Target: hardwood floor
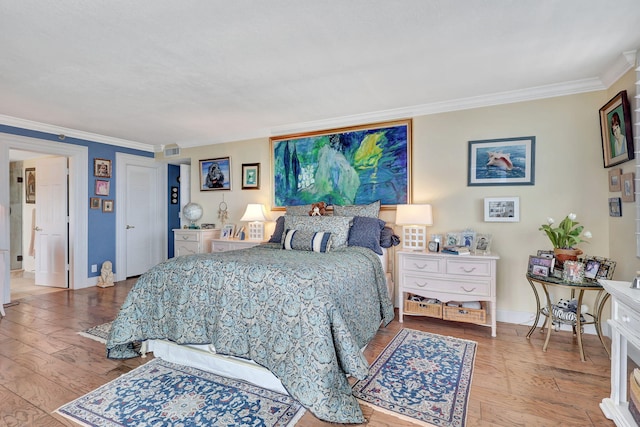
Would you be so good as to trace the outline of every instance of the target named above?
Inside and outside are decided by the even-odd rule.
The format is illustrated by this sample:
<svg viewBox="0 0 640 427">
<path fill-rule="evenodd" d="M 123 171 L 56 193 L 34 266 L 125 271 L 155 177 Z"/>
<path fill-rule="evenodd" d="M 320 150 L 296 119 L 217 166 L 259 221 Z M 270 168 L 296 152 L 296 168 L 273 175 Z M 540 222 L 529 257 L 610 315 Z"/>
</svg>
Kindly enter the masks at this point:
<svg viewBox="0 0 640 427">
<path fill-rule="evenodd" d="M 547 353 L 542 352 L 543 334 L 535 332 L 529 341 L 525 337 L 529 327 L 498 322 L 498 337 L 490 338 L 490 328 L 423 318 L 406 317 L 402 325 L 395 319 L 389 326 L 380 330 L 366 351 L 366 356 L 371 362 L 400 329 L 404 327 L 473 340 L 478 344 L 468 411 L 467 426 L 614 426 L 603 415 L 598 406 L 601 399 L 610 395 L 609 359 L 598 339 L 590 334 L 585 337 L 586 362 L 581 362 L 575 340 L 569 332 L 554 332 Z M 52 412 L 60 406 L 88 392 L 151 359 L 110 360 L 106 358 L 104 344 L 79 336 L 77 332 L 113 319 L 135 280 L 118 282 L 113 288 L 92 288 L 76 291 L 62 291 L 27 296 L 6 309 L 7 316 L 0 321 L 0 426 L 47 426 L 76 425 Z M 363 406 L 369 427 L 400 426 L 416 425 Z M 297 425 L 313 427 L 335 425 L 320 421 L 307 412 Z"/>
</svg>

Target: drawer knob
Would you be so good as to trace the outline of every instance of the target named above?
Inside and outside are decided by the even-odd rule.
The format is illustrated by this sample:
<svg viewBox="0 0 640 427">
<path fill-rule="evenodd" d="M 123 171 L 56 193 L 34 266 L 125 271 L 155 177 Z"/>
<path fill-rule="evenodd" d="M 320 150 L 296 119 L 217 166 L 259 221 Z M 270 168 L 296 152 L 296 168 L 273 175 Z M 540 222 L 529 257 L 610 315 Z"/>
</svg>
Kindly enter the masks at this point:
<svg viewBox="0 0 640 427">
<path fill-rule="evenodd" d="M 630 322 L 631 319 L 630 318 L 628 315 L 622 315 L 622 321 L 627 323 Z"/>
<path fill-rule="evenodd" d="M 416 281 L 414 281 L 414 284 L 419 287 L 426 287 L 428 283 L 429 282 L 425 282 L 421 283 Z"/>
<path fill-rule="evenodd" d="M 414 263 L 414 267 L 418 269 L 422 269 L 421 270 L 426 268 L 427 266 L 427 264 L 418 265 L 417 263 Z"/>
<path fill-rule="evenodd" d="M 463 286 L 461 286 L 462 290 L 468 293 L 473 292 L 474 292 L 476 288 L 475 287 L 469 290 L 467 289 Z"/>
<path fill-rule="evenodd" d="M 462 266 L 460 268 L 463 272 L 468 273 L 472 273 L 477 268 L 473 267 L 469 269 L 466 268 Z"/>
<path fill-rule="evenodd" d="M 189 236 L 184 235 L 182 236 L 183 240 L 188 240 Z"/>
</svg>

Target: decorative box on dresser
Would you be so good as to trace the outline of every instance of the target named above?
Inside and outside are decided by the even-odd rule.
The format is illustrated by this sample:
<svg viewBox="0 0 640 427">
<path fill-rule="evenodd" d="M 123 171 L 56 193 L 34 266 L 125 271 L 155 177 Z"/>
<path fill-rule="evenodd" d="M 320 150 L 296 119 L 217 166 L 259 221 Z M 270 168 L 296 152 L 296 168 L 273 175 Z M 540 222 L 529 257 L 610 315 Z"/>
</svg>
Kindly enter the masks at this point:
<svg viewBox="0 0 640 427">
<path fill-rule="evenodd" d="M 221 239 L 217 238 L 212 240 L 211 245 L 211 252 L 223 252 L 235 250 L 248 248 L 259 245 L 264 242 L 253 240 L 247 240 L 225 239 Z"/>
<path fill-rule="evenodd" d="M 204 253 L 210 252 L 211 244 L 212 240 L 220 237 L 220 229 L 174 229 L 174 256 Z"/>
<path fill-rule="evenodd" d="M 611 309 L 611 318 L 607 321 L 611 328 L 611 396 L 602 400 L 600 407 L 605 416 L 614 421 L 617 426 L 638 426 L 638 422 L 634 420 L 629 409 L 628 391 L 628 383 L 629 379 L 627 369 L 628 346 L 632 345 L 632 350 L 637 356 L 640 349 L 640 289 L 630 289 L 631 283 L 627 282 L 607 280 L 598 280 L 612 298 Z"/>
<path fill-rule="evenodd" d="M 491 327 L 491 336 L 496 337 L 496 266 L 499 255 L 453 255 L 438 253 L 399 251 L 398 256 L 399 296 L 401 300 L 399 306 L 399 320 L 402 324 L 404 315 L 430 316 L 448 320 L 465 321 Z M 481 301 L 481 310 L 445 306 L 450 301 L 460 302 Z M 431 307 L 427 304 L 408 302 L 409 294 L 438 300 L 442 303 Z"/>
</svg>

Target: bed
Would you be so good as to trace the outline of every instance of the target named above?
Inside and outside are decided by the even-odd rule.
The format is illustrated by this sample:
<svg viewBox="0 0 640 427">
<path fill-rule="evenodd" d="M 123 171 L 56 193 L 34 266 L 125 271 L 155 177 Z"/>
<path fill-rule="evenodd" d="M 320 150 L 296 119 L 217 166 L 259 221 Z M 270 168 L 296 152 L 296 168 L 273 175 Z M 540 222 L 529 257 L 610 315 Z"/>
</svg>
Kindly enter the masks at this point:
<svg viewBox="0 0 640 427">
<path fill-rule="evenodd" d="M 368 374 L 368 364 L 361 351 L 373 337 L 380 326 L 388 324 L 394 317 L 393 305 L 388 295 L 388 282 L 380 256 L 369 248 L 349 245 L 343 233 L 334 241 L 343 242 L 324 252 L 309 250 L 283 250 L 283 244 L 276 243 L 230 252 L 182 256 L 163 262 L 142 275 L 128 296 L 113 324 L 107 343 L 107 357 L 112 358 L 129 358 L 141 355 L 135 344 L 143 341 L 148 349 L 169 358 L 176 351 L 184 357 L 184 348 L 198 352 L 188 357 L 196 366 L 205 368 L 210 362 L 207 353 L 216 353 L 223 370 L 238 372 L 244 362 L 250 380 L 261 381 L 257 372 L 266 368 L 271 377 L 264 382 L 276 380 L 271 389 L 281 387 L 322 420 L 340 423 L 361 423 L 365 421 L 357 401 L 352 395 L 347 379 L 348 375 L 361 379 Z M 298 222 L 292 220 L 287 232 Z"/>
</svg>

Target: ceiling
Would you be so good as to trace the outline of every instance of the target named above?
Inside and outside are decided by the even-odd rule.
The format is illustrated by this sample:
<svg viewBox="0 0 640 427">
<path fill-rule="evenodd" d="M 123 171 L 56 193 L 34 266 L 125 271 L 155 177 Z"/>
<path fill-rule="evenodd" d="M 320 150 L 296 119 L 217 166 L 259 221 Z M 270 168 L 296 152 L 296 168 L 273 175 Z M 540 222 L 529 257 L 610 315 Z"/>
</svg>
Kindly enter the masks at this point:
<svg viewBox="0 0 640 427">
<path fill-rule="evenodd" d="M 636 0 L 609 2 L 602 0 L 398 0 L 272 0 L 268 1 L 176 0 L 57 0 L 0 0 L 0 123 L 41 130 L 154 151 L 172 143 L 187 147 L 326 128 L 603 89 L 634 65 L 635 51 L 640 45 L 640 3 Z"/>
</svg>

